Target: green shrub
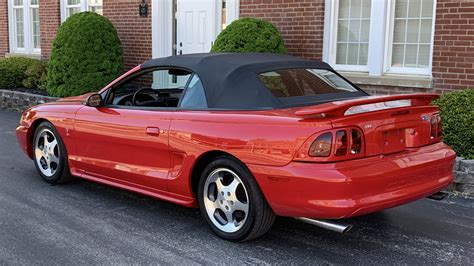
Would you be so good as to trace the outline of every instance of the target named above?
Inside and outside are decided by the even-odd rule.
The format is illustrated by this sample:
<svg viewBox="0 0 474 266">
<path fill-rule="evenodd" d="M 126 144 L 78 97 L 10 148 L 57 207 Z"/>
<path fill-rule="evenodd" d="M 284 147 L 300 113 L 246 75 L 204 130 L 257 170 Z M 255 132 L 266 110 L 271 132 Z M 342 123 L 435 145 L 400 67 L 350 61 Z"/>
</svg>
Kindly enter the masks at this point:
<svg viewBox="0 0 474 266">
<path fill-rule="evenodd" d="M 286 51 L 283 40 L 278 30 L 269 22 L 254 18 L 243 18 L 233 22 L 220 33 L 215 42 L 211 50 L 213 52 L 258 52 L 281 53 L 285 53 Z"/>
<path fill-rule="evenodd" d="M 123 54 L 121 44 L 116 30 L 112 24 L 107 18 L 92 12 L 82 12 L 74 15 L 70 17 L 60 26 L 52 47 L 52 52 L 48 66 L 47 90 L 50 95 L 60 97 L 79 95 L 88 92 L 97 91 L 116 78 L 122 72 L 123 64 Z"/>
<path fill-rule="evenodd" d="M 26 77 L 26 71 L 28 68 L 30 66 L 38 63 L 39 61 L 34 59 L 22 57 L 13 57 L 9 58 L 4 58 L 0 59 L 0 89 L 7 89 L 18 88 L 23 87 L 23 82 Z"/>
<path fill-rule="evenodd" d="M 465 90 L 442 94 L 440 98 L 434 102 L 439 106 L 442 120 L 443 136 L 443 141 L 452 147 L 456 151 L 457 155 L 469 159 L 474 159 L 474 89 L 467 89 Z"/>
<path fill-rule="evenodd" d="M 45 61 L 38 61 L 28 66 L 25 72 L 25 78 L 22 83 L 24 87 L 31 89 L 33 89 L 46 90 L 47 76 L 47 62 Z"/>
</svg>

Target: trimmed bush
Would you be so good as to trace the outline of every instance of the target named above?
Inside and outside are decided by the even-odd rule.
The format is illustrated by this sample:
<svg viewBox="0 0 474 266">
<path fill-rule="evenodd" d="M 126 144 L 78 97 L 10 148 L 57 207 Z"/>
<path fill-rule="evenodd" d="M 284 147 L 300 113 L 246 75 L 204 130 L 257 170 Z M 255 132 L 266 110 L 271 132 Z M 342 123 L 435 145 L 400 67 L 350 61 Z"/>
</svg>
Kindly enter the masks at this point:
<svg viewBox="0 0 474 266">
<path fill-rule="evenodd" d="M 38 61 L 28 66 L 25 72 L 25 78 L 22 83 L 25 88 L 33 89 L 46 90 L 47 80 L 47 62 L 45 61 Z"/>
<path fill-rule="evenodd" d="M 465 90 L 442 94 L 440 98 L 435 101 L 435 104 L 439 106 L 442 120 L 443 136 L 443 141 L 454 149 L 458 155 L 467 159 L 474 159 L 474 89 L 467 89 Z"/>
<path fill-rule="evenodd" d="M 38 64 L 39 61 L 34 59 L 22 57 L 13 57 L 9 58 L 4 58 L 0 59 L 0 89 L 10 89 L 23 87 L 23 82 L 26 78 L 26 74 L 25 74 L 27 70 L 31 65 Z"/>
<path fill-rule="evenodd" d="M 280 53 L 285 53 L 286 51 L 282 37 L 276 27 L 269 22 L 254 18 L 243 18 L 233 22 L 222 31 L 217 38 L 211 50 L 213 52 L 257 52 Z"/>
<path fill-rule="evenodd" d="M 92 12 L 81 12 L 70 17 L 60 26 L 52 47 L 52 51 L 48 67 L 48 75 L 47 90 L 50 96 L 62 97 L 78 95 L 88 92 L 93 92 L 97 91 L 109 83 L 122 73 L 123 65 L 123 54 L 121 44 L 116 30 L 112 24 L 107 18 Z"/>
</svg>

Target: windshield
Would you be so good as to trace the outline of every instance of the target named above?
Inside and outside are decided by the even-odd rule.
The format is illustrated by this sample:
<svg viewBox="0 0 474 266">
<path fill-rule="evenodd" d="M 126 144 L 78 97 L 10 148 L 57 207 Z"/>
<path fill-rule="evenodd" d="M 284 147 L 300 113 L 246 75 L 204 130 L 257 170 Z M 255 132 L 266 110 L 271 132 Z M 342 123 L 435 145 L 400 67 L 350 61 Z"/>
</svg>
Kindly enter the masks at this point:
<svg viewBox="0 0 474 266">
<path fill-rule="evenodd" d="M 300 105 L 315 104 L 324 102 L 364 96 L 368 95 L 364 92 L 359 90 L 332 71 L 320 69 L 282 69 L 259 74 L 259 79 L 283 105 Z"/>
</svg>

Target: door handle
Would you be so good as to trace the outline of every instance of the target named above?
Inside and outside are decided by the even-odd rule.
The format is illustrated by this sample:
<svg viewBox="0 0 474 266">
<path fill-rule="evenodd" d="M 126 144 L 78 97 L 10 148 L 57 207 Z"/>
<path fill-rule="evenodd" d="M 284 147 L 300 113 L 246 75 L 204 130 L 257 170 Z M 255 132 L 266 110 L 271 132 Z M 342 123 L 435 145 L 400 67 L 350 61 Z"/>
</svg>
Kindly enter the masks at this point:
<svg viewBox="0 0 474 266">
<path fill-rule="evenodd" d="M 160 133 L 160 129 L 156 127 L 147 127 L 146 130 L 146 134 L 148 135 L 155 136 L 159 136 Z"/>
</svg>

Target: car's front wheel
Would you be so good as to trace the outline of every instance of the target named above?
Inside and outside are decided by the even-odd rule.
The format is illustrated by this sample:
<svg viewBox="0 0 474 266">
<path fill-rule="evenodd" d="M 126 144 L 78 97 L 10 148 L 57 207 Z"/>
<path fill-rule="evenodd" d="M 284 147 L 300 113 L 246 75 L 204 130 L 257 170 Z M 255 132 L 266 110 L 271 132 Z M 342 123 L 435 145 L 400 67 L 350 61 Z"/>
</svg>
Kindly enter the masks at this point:
<svg viewBox="0 0 474 266">
<path fill-rule="evenodd" d="M 208 165 L 203 172 L 199 184 L 198 196 L 201 213 L 213 232 L 222 238 L 235 242 L 248 240 L 256 238 L 267 232 L 271 227 L 275 219 L 275 215 L 266 201 L 253 176 L 243 164 L 230 157 L 220 157 Z"/>
<path fill-rule="evenodd" d="M 72 178 L 69 171 L 66 149 L 60 136 L 52 124 L 48 122 L 42 122 L 36 129 L 33 141 L 33 153 L 35 165 L 41 177 L 47 182 L 51 184 L 55 184 L 64 183 L 71 180 Z"/>
</svg>

